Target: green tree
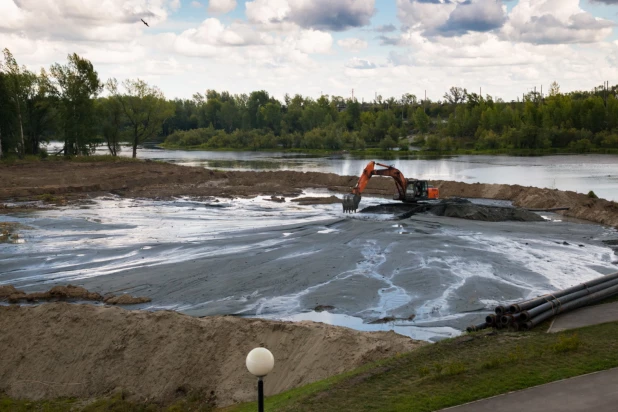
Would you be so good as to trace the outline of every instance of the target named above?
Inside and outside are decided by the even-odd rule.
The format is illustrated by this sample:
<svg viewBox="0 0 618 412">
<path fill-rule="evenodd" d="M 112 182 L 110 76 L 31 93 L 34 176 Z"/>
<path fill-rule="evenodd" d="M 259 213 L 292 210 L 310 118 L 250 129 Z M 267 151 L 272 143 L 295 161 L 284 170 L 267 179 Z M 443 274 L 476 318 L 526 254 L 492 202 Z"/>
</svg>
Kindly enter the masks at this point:
<svg viewBox="0 0 618 412">
<path fill-rule="evenodd" d="M 397 142 L 389 136 L 388 136 L 381 141 L 379 145 L 382 150 L 386 151 L 391 150 L 396 147 L 397 147 Z"/>
<path fill-rule="evenodd" d="M 270 102 L 261 107 L 260 110 L 261 117 L 263 120 L 263 125 L 273 131 L 277 135 L 281 134 L 280 133 L 281 122 L 283 117 L 281 111 L 281 107 L 280 102 L 276 101 L 274 102 Z"/>
<path fill-rule="evenodd" d="M 422 107 L 418 107 L 414 115 L 414 122 L 418 130 L 422 132 L 423 133 L 427 133 L 429 130 L 430 119 L 429 117 L 425 112 Z"/>
<path fill-rule="evenodd" d="M 31 72 L 32 80 L 27 83 L 30 86 L 25 89 L 26 99 L 26 110 L 25 110 L 27 121 L 25 125 L 26 133 L 26 152 L 33 154 L 39 153 L 40 144 L 42 140 L 46 140 L 46 134 L 50 134 L 57 127 L 56 123 L 58 112 L 56 108 L 58 102 L 57 95 L 57 91 L 46 71 L 42 68 L 38 76 Z"/>
<path fill-rule="evenodd" d="M 221 122 L 222 126 L 226 131 L 231 132 L 237 127 L 238 111 L 234 101 L 226 101 L 221 105 L 220 114 Z"/>
<path fill-rule="evenodd" d="M 550 97 L 554 97 L 559 95 L 560 93 L 560 88 L 559 84 L 555 81 L 550 84 L 549 95 Z"/>
<path fill-rule="evenodd" d="M 174 114 L 175 107 L 166 100 L 162 92 L 155 86 L 150 86 L 144 81 L 139 79 L 133 80 L 126 80 L 123 84 L 125 91 L 124 95 L 119 93 L 115 79 L 108 83 L 112 95 L 118 99 L 128 122 L 133 152 L 132 157 L 137 158 L 137 146 L 147 139 L 155 137 L 161 130 L 163 124 L 166 119 Z"/>
<path fill-rule="evenodd" d="M 110 79 L 106 84 L 106 88 L 111 94 L 109 97 L 97 100 L 97 109 L 101 125 L 102 133 L 108 148 L 112 156 L 116 156 L 121 149 L 122 134 L 126 127 L 127 120 L 124 113 L 120 98 L 117 93 L 117 79 Z"/>
<path fill-rule="evenodd" d="M 20 68 L 9 49 L 5 48 L 3 51 L 4 63 L 0 65 L 0 69 L 6 72 L 7 76 L 7 86 L 8 95 L 16 111 L 19 128 L 19 155 L 21 159 L 25 153 L 25 145 L 23 119 L 22 115 L 26 100 L 25 90 L 30 87 L 33 80 L 32 73 L 28 71 L 25 67 Z"/>
<path fill-rule="evenodd" d="M 94 99 L 103 88 L 98 76 L 90 61 L 82 58 L 75 53 L 68 56 L 68 61 L 66 65 L 55 64 L 51 66 L 51 73 L 58 85 L 61 105 L 61 113 L 62 123 L 61 128 L 64 139 L 64 152 L 65 156 L 77 154 L 88 154 L 94 151 L 96 142 Z"/>
</svg>

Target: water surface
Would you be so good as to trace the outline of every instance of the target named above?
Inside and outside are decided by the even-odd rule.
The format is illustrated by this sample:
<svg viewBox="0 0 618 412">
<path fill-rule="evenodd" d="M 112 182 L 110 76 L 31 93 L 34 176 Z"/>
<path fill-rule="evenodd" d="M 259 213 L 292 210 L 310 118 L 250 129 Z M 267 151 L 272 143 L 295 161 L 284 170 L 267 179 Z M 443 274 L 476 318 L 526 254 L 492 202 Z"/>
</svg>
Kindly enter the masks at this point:
<svg viewBox="0 0 618 412">
<path fill-rule="evenodd" d="M 369 160 L 396 166 L 406 177 L 423 179 L 450 180 L 468 183 L 512 184 L 587 193 L 592 190 L 601 198 L 618 201 L 618 155 L 560 155 L 527 157 L 513 156 L 450 156 L 433 159 L 417 158 L 412 154 L 406 155 L 394 154 L 392 158 L 358 158 L 347 154 L 334 156 L 323 156 L 270 152 L 248 152 L 190 151 L 143 148 L 138 150 L 138 158 L 155 159 L 181 165 L 196 166 L 224 170 L 259 171 L 293 170 L 307 172 L 322 172 L 358 176 Z M 125 148 L 119 155 L 123 156 L 131 156 L 131 151 Z M 106 153 L 101 148 L 99 153 Z"/>
</svg>

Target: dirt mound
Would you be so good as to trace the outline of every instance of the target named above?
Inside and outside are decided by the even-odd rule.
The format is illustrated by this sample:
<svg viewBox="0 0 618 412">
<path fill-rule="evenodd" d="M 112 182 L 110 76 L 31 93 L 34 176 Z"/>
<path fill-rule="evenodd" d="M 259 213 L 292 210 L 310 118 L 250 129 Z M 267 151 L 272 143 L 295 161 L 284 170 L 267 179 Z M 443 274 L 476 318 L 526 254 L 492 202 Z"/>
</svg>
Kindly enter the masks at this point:
<svg viewBox="0 0 618 412">
<path fill-rule="evenodd" d="M 103 301 L 107 304 L 114 304 L 123 305 L 136 304 L 147 303 L 151 301 L 151 299 L 146 297 L 134 297 L 127 294 L 123 294 L 123 295 L 107 298 Z"/>
<path fill-rule="evenodd" d="M 17 290 L 14 286 L 10 285 L 3 285 L 5 286 L 0 286 L 0 299 L 6 299 L 10 297 L 11 295 L 15 295 L 20 293 L 24 293 L 24 292 Z"/>
<path fill-rule="evenodd" d="M 47 301 L 66 300 L 79 300 L 102 301 L 108 304 L 116 304 L 123 305 L 145 303 L 150 302 L 151 298 L 141 297 L 135 297 L 125 294 L 119 296 L 109 295 L 104 297 L 98 293 L 91 292 L 82 287 L 72 285 L 62 286 L 54 286 L 49 291 L 41 292 L 26 293 L 17 289 L 11 285 L 6 286 L 0 286 L 0 300 L 7 300 L 11 303 Z"/>
<path fill-rule="evenodd" d="M 340 187 L 347 192 L 356 183 L 357 177 L 345 177 L 334 174 L 310 172 L 279 171 L 275 172 L 226 172 L 209 170 L 199 167 L 188 167 L 159 162 L 129 162 L 120 160 L 116 162 L 99 162 L 85 163 L 62 161 L 20 163 L 12 165 L 0 164 L 0 201 L 7 199 L 24 200 L 40 200 L 51 202 L 59 198 L 71 200 L 82 198 L 86 195 L 111 193 L 123 196 L 159 199 L 181 196 L 204 196 L 239 197 L 265 195 L 290 196 L 299 196 L 304 188 L 317 188 Z"/>
<path fill-rule="evenodd" d="M 478 205 L 470 203 L 466 204 L 450 204 L 446 203 L 434 207 L 430 209 L 430 213 L 440 216 L 459 218 L 471 220 L 494 222 L 511 221 L 529 222 L 544 221 L 544 219 L 538 215 L 525 209 L 515 208 L 501 207 Z"/>
<path fill-rule="evenodd" d="M 11 397 L 37 399 L 64 397 L 94 398 L 124 389 L 134 398 L 165 402 L 173 400 L 178 393 L 214 393 L 218 406 L 253 400 L 255 396 L 255 379 L 246 370 L 244 358 L 253 347 L 266 346 L 275 356 L 275 369 L 265 380 L 265 394 L 270 395 L 353 369 L 364 363 L 412 350 L 423 344 L 392 332 L 363 333 L 348 329 L 310 322 L 291 323 L 229 317 L 195 318 L 169 311 L 158 312 L 128 311 L 120 308 L 62 303 L 52 303 L 31 307 L 0 307 L 0 389 Z"/>
<path fill-rule="evenodd" d="M 336 196 L 331 196 L 329 197 L 305 197 L 293 199 L 290 201 L 296 202 L 300 205 L 318 205 L 335 204 L 339 204 L 343 201 Z"/>
<path fill-rule="evenodd" d="M 517 185 L 481 184 L 470 184 L 448 181 L 436 181 L 432 183 L 440 189 L 441 198 L 452 197 L 483 198 L 487 199 L 508 200 L 512 201 L 515 206 L 528 209 L 570 208 L 569 210 L 556 212 L 557 213 L 610 226 L 618 227 L 618 203 L 600 199 L 592 199 L 585 194 L 581 194 L 570 191 L 563 191 L 530 187 L 525 187 Z"/>
<path fill-rule="evenodd" d="M 474 204 L 467 200 L 463 199 L 454 199 L 450 200 L 444 200 L 437 204 L 426 204 L 422 203 L 418 204 L 389 204 L 373 206 L 362 209 L 359 213 L 369 213 L 394 214 L 400 219 L 408 218 L 416 214 L 428 212 L 438 216 L 442 216 L 492 222 L 513 221 L 531 222 L 540 221 L 544 221 L 544 219 L 535 213 L 519 208 L 499 207 Z"/>
</svg>

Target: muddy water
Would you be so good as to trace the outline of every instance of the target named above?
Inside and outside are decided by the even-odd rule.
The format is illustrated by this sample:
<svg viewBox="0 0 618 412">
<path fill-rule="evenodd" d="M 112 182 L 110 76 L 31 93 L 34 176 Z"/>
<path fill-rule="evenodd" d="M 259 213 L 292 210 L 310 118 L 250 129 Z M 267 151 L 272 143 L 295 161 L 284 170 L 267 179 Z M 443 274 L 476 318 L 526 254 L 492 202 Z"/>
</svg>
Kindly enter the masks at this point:
<svg viewBox="0 0 618 412">
<path fill-rule="evenodd" d="M 197 316 L 224 314 L 294 320 L 311 319 L 366 330 L 394 330 L 418 339 L 433 340 L 455 335 L 468 325 L 480 321 L 496 303 L 520 299 L 562 288 L 618 270 L 617 256 L 601 241 L 618 238 L 615 230 L 593 225 L 561 221 L 557 215 L 545 214 L 545 223 L 489 223 L 422 215 L 398 222 L 387 215 L 343 215 L 340 205 L 301 206 L 287 202 L 282 204 L 269 202 L 265 198 L 200 202 L 182 199 L 172 202 L 135 200 L 106 197 L 77 209 L 70 208 L 2 218 L 31 228 L 20 233 L 21 244 L 0 244 L 0 284 L 13 284 L 28 291 L 45 289 L 55 284 L 75 283 L 97 292 L 123 292 L 152 297 L 152 303 L 138 306 L 148 310 L 171 309 Z M 384 199 L 363 198 L 363 207 L 381 203 Z M 399 319 L 385 324 L 369 323 L 388 316 Z M 334 306 L 327 312 L 313 312 L 318 305 Z M 328 196 L 327 192 L 307 192 L 311 196 Z"/>
</svg>

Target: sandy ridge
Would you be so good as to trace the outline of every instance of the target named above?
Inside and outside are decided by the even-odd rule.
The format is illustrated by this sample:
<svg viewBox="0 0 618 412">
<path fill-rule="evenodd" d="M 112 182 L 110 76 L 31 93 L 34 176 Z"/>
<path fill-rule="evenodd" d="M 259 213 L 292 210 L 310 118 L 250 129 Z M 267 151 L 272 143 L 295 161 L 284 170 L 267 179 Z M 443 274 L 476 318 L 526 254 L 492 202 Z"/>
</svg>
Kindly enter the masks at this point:
<svg viewBox="0 0 618 412">
<path fill-rule="evenodd" d="M 272 351 L 276 359 L 276 367 L 265 382 L 266 394 L 273 394 L 353 369 L 365 363 L 411 350 L 425 344 L 391 332 L 364 333 L 349 329 L 311 322 L 292 323 L 230 317 L 196 318 L 169 311 L 153 312 L 125 310 L 121 308 L 63 303 L 50 303 L 32 307 L 0 306 L 0 391 L 17 398 L 40 399 L 68 396 L 91 398 L 123 390 L 137 398 L 168 403 L 181 394 L 198 392 L 207 396 L 212 392 L 218 406 L 253 400 L 255 380 L 247 371 L 244 363 L 246 355 L 252 348 L 263 345 Z"/>
</svg>

